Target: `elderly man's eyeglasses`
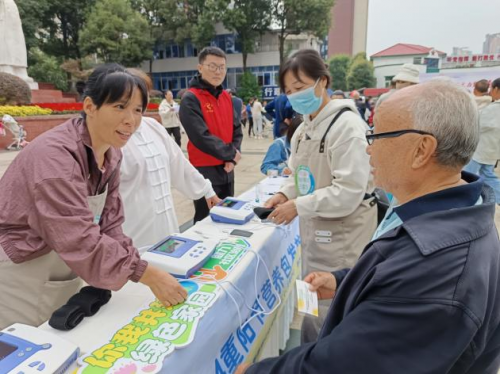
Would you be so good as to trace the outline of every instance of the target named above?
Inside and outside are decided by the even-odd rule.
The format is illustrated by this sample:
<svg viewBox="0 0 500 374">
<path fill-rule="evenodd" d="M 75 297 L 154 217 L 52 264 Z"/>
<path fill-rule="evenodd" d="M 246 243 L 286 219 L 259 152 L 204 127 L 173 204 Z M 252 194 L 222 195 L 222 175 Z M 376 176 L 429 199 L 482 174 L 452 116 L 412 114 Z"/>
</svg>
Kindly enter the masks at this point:
<svg viewBox="0 0 500 374">
<path fill-rule="evenodd" d="M 226 66 L 224 65 L 218 65 L 211 63 L 209 64 L 203 64 L 204 66 L 208 66 L 207 67 L 210 72 L 217 72 L 215 71 L 225 72 L 226 68 Z"/>
<path fill-rule="evenodd" d="M 410 133 L 414 133 L 422 135 L 429 135 L 434 136 L 431 133 L 419 130 L 410 129 L 397 131 L 387 132 L 380 133 L 374 134 L 374 130 L 371 129 L 366 131 L 366 139 L 369 145 L 372 145 L 375 139 L 392 138 L 398 137 L 405 134 Z"/>
</svg>

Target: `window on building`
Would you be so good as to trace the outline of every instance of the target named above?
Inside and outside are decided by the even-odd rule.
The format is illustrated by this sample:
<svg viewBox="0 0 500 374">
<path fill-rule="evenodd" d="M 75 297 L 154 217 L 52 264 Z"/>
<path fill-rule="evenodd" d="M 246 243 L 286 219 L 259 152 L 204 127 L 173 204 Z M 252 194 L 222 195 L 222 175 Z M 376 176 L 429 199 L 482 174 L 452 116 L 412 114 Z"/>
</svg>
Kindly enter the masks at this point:
<svg viewBox="0 0 500 374">
<path fill-rule="evenodd" d="M 235 52 L 235 39 L 234 35 L 226 35 L 225 38 L 225 52 L 228 54 L 234 54 Z"/>
<path fill-rule="evenodd" d="M 266 86 L 270 86 L 271 84 L 271 73 L 264 73 L 264 84 L 262 85 Z"/>
<path fill-rule="evenodd" d="M 393 76 L 385 76 L 385 85 L 386 89 L 388 87 L 390 87 L 392 80 L 395 77 Z"/>
<path fill-rule="evenodd" d="M 414 57 L 413 60 L 413 64 L 420 65 L 418 64 L 422 64 L 422 57 Z"/>
<path fill-rule="evenodd" d="M 198 54 L 198 52 L 196 48 L 191 42 L 189 39 L 185 44 L 186 46 L 186 57 L 196 57 Z"/>
<path fill-rule="evenodd" d="M 172 52 L 172 57 L 175 58 L 179 57 L 179 50 L 178 45 L 175 45 L 175 44 L 171 46 Z"/>
<path fill-rule="evenodd" d="M 165 58 L 164 57 L 164 51 L 162 50 L 160 50 L 158 54 L 158 58 L 161 59 Z"/>
</svg>

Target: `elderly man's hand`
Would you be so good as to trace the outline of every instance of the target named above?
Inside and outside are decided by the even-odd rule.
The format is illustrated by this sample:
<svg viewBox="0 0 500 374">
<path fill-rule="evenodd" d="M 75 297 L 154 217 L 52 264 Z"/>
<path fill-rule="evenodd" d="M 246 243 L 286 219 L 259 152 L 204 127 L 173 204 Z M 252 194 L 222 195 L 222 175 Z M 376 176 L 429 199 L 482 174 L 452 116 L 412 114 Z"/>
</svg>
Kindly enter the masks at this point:
<svg viewBox="0 0 500 374">
<path fill-rule="evenodd" d="M 304 281 L 310 284 L 309 290 L 312 292 L 317 292 L 319 300 L 331 299 L 335 296 L 337 285 L 336 278 L 331 273 L 327 272 L 314 272 L 307 275 L 304 279 Z"/>
<path fill-rule="evenodd" d="M 297 209 L 295 204 L 295 200 L 290 200 L 278 206 L 267 218 L 278 225 L 283 224 L 289 224 L 298 214 Z"/>
<path fill-rule="evenodd" d="M 245 363 L 240 365 L 239 365 L 236 370 L 234 374 L 244 374 L 246 371 L 251 365 L 252 364 Z"/>
</svg>

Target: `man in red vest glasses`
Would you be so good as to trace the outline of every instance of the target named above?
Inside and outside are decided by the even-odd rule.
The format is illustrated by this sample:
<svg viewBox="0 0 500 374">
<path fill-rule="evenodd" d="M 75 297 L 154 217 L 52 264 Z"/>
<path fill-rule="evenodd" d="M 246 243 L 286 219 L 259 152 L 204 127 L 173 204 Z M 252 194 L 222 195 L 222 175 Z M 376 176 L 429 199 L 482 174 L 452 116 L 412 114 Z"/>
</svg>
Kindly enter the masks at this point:
<svg viewBox="0 0 500 374">
<path fill-rule="evenodd" d="M 240 150 L 242 138 L 241 126 L 234 111 L 231 96 L 223 89 L 222 84 L 226 75 L 226 55 L 222 50 L 216 47 L 206 47 L 199 53 L 198 75 L 191 80 L 189 90 L 183 95 L 179 113 L 181 122 L 188 136 L 189 140 L 187 148 L 190 161 L 204 177 L 210 180 L 217 195 L 222 199 L 228 196 L 234 196 L 234 168 L 241 158 Z M 207 217 L 209 210 L 206 199 L 194 200 L 195 210 L 194 223 Z"/>
</svg>

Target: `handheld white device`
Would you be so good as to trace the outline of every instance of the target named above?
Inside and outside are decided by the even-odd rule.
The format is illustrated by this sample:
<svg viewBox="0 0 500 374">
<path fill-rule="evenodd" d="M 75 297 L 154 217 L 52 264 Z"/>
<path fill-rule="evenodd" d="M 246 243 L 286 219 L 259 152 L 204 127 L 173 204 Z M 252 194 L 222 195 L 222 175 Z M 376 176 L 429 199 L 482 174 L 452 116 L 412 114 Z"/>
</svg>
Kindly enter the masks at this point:
<svg viewBox="0 0 500 374">
<path fill-rule="evenodd" d="M 242 225 L 249 221 L 254 215 L 253 206 L 249 202 L 235 199 L 236 198 L 228 197 L 222 201 L 210 210 L 210 215 L 213 221 L 221 223 L 235 224 Z"/>
<path fill-rule="evenodd" d="M 61 338 L 50 333 L 31 326 L 16 323 L 5 329 L 0 332 L 0 373 L 25 374 L 63 374 L 77 359 L 79 352 L 79 348 L 75 345 Z"/>
<path fill-rule="evenodd" d="M 187 278 L 200 269 L 211 256 L 215 250 L 218 241 L 214 240 L 209 240 L 199 241 L 178 236 L 169 236 L 147 250 L 142 256 L 143 259 L 161 268 L 178 278 Z"/>
</svg>

